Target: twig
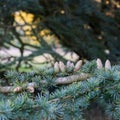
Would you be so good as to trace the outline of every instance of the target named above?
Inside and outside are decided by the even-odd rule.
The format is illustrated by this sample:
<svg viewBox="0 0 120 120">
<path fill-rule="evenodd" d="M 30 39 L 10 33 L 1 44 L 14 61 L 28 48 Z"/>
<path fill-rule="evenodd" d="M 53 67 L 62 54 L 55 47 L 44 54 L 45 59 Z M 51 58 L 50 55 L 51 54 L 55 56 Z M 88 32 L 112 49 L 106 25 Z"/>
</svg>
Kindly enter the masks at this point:
<svg viewBox="0 0 120 120">
<path fill-rule="evenodd" d="M 90 74 L 82 73 L 80 74 L 73 75 L 66 77 L 61 77 L 56 79 L 55 82 L 56 85 L 70 84 L 71 83 L 84 80 L 88 79 L 88 78 L 92 76 Z M 4 93 L 15 92 L 17 91 L 15 91 L 15 87 L 13 86 L 3 86 L 5 87 L 1 86 L 0 87 L 0 93 Z M 37 86 L 38 85 L 34 82 L 30 82 L 32 83 L 28 83 L 23 86 L 26 86 L 26 90 L 27 89 L 30 87 L 36 88 Z M 40 81 L 41 84 L 45 84 L 48 82 L 45 80 Z M 17 92 L 21 92 L 22 90 L 23 89 L 19 89 Z"/>
<path fill-rule="evenodd" d="M 90 74 L 80 73 L 82 74 L 73 75 L 66 77 L 61 77 L 59 78 L 54 82 L 58 85 L 65 84 L 69 84 L 77 81 L 87 80 L 86 79 L 92 76 Z"/>
</svg>

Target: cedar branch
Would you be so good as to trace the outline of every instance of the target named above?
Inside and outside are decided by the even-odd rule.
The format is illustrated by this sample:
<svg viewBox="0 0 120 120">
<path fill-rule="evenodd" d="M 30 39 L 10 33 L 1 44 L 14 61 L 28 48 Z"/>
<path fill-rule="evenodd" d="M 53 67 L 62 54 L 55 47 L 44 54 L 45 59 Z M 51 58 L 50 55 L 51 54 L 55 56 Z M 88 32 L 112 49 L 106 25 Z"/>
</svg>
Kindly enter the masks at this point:
<svg viewBox="0 0 120 120">
<path fill-rule="evenodd" d="M 60 77 L 55 80 L 55 84 L 58 85 L 68 84 L 79 81 L 85 80 L 89 78 L 90 77 L 92 76 L 89 74 L 84 73 L 80 73 L 80 74 L 73 75 L 65 77 Z M 1 86 L 0 87 L 0 93 L 5 93 L 14 92 L 15 87 L 13 86 L 3 86 L 5 87 Z M 36 88 L 37 86 L 38 85 L 34 82 L 29 83 L 25 84 L 26 88 L 26 89 L 31 86 L 31 87 Z M 47 83 L 46 80 L 43 80 L 39 82 L 42 84 L 46 84 Z M 22 90 L 18 91 L 16 92 L 20 92 L 23 90 L 21 89 Z"/>
</svg>

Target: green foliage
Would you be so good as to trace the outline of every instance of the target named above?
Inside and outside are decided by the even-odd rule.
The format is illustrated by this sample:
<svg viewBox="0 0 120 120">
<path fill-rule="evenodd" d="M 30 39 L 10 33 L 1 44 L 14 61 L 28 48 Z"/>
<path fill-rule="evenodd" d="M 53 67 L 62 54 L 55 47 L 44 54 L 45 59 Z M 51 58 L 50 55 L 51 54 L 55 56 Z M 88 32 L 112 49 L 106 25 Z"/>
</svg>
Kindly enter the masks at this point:
<svg viewBox="0 0 120 120">
<path fill-rule="evenodd" d="M 105 70 L 104 68 L 100 69 L 97 69 L 94 61 L 85 64 L 77 73 L 75 72 L 64 74 L 59 73 L 55 74 L 53 68 L 47 68 L 41 69 L 37 72 L 23 73 L 19 73 L 14 71 L 10 71 L 6 73 L 4 78 L 8 81 L 5 85 L 1 83 L 2 86 L 11 85 L 16 86 L 16 82 L 18 86 L 23 85 L 27 82 L 30 83 L 30 82 L 34 82 L 37 84 L 36 89 L 34 93 L 30 93 L 30 92 L 24 89 L 20 92 L 16 93 L 12 92 L 7 94 L 0 93 L 0 120 L 17 120 L 15 119 L 22 120 L 33 120 L 31 119 L 38 120 L 38 119 L 45 120 L 69 120 L 67 119 L 74 120 L 83 120 L 84 118 L 84 113 L 88 108 L 89 110 L 90 105 L 97 102 L 99 106 L 101 106 L 107 115 L 115 120 L 120 120 L 120 70 L 120 66 L 118 65 L 113 66 L 111 69 Z M 59 77 L 69 76 L 72 74 L 79 74 L 83 73 L 84 72 L 91 74 L 91 77 L 88 78 L 83 81 L 74 82 L 70 84 L 66 85 L 60 85 L 58 86 L 55 81 Z M 43 80 L 47 81 L 43 83 L 42 82 Z"/>
</svg>

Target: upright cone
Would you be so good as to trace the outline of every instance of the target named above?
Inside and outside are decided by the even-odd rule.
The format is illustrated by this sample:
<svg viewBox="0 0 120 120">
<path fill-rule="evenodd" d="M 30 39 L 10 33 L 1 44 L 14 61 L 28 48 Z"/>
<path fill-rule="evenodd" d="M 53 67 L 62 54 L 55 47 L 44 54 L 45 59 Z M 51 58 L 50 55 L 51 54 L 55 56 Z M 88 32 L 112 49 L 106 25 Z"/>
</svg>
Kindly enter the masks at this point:
<svg viewBox="0 0 120 120">
<path fill-rule="evenodd" d="M 105 65 L 105 69 L 107 70 L 111 69 L 111 64 L 109 60 L 106 60 Z"/>
<path fill-rule="evenodd" d="M 73 71 L 74 67 L 74 64 L 72 62 L 68 61 L 67 62 L 66 67 L 67 71 Z"/>
<path fill-rule="evenodd" d="M 16 93 L 21 91 L 22 89 L 23 88 L 19 86 L 13 89 L 15 90 L 12 90 Z"/>
<path fill-rule="evenodd" d="M 30 93 L 34 93 L 35 90 L 34 87 L 30 86 L 28 86 L 27 89 Z"/>
<path fill-rule="evenodd" d="M 103 65 L 101 59 L 98 58 L 96 62 L 97 66 L 98 69 L 102 69 L 103 67 Z"/>
<path fill-rule="evenodd" d="M 66 70 L 66 68 L 63 62 L 61 60 L 59 63 L 59 67 L 62 73 L 63 71 L 63 74 Z"/>
<path fill-rule="evenodd" d="M 60 70 L 58 62 L 55 62 L 54 67 L 55 74 L 56 72 L 57 74 Z"/>
<path fill-rule="evenodd" d="M 71 66 L 71 62 L 69 61 L 67 61 L 66 67 L 69 68 Z"/>
<path fill-rule="evenodd" d="M 77 71 L 81 68 L 82 64 L 82 60 L 79 60 L 76 64 L 74 68 L 74 71 Z"/>
</svg>

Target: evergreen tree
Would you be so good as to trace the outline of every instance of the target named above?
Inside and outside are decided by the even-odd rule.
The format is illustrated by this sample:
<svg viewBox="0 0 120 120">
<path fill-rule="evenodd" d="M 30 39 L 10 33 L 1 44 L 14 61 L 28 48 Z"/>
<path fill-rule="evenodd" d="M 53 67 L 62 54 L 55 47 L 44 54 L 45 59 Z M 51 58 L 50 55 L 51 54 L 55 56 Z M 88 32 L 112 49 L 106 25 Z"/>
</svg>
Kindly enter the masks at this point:
<svg viewBox="0 0 120 120">
<path fill-rule="evenodd" d="M 66 65 L 61 62 L 56 62 L 53 67 L 43 68 L 36 72 L 23 73 L 19 73 L 14 71 L 8 71 L 5 75 L 3 80 L 1 80 L 0 93 L 0 120 L 32 120 L 32 119 L 36 120 L 40 119 L 41 120 L 84 120 L 85 116 L 84 112 L 89 109 L 91 104 L 96 103 L 100 106 L 109 117 L 115 120 L 120 120 L 120 96 L 119 92 L 120 88 L 120 66 L 116 65 L 111 67 L 111 63 L 108 59 L 105 63 L 105 67 L 103 67 L 101 60 L 97 58 L 97 61 L 88 62 L 82 66 L 82 61 L 78 61 L 73 67 L 73 63 L 68 61 Z"/>
</svg>

